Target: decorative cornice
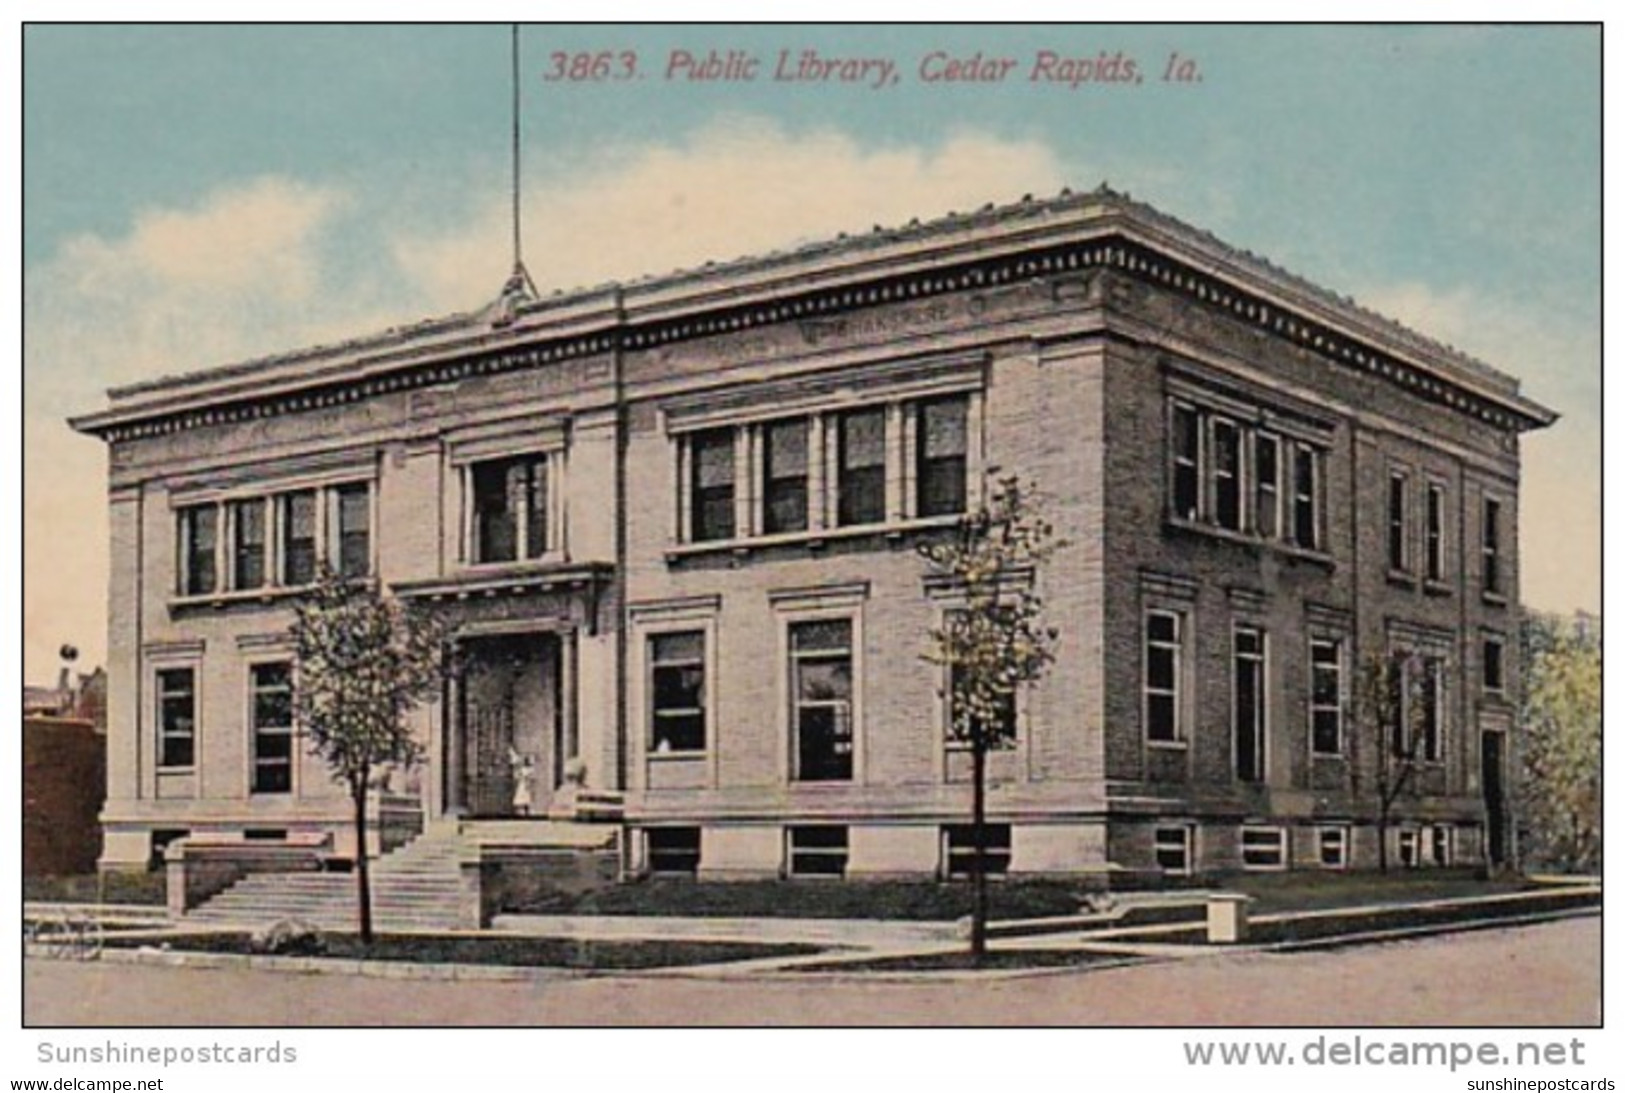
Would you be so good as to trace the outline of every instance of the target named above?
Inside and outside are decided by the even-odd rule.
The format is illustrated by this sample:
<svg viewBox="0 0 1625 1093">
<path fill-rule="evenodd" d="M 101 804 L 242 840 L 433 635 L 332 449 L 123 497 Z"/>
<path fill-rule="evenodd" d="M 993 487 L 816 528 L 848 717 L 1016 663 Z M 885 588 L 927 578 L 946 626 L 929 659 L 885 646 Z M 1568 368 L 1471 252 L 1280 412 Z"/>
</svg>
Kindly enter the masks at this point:
<svg viewBox="0 0 1625 1093">
<path fill-rule="evenodd" d="M 74 418 L 73 427 L 114 442 L 343 405 L 384 394 L 558 364 L 596 354 L 643 350 L 786 322 L 814 320 L 847 311 L 1102 269 L 1114 271 L 1246 324 L 1348 369 L 1368 373 L 1417 397 L 1512 431 L 1550 425 L 1556 415 L 1516 393 L 1516 385 L 1486 366 L 1147 207 L 1109 193 L 1017 205 L 861 240 L 842 239 L 783 255 L 601 289 L 524 309 L 499 349 L 464 316 L 334 348 L 259 362 L 261 368 L 309 359 L 331 359 L 348 367 L 325 370 L 297 389 L 255 394 L 247 382 L 212 397 L 200 392 L 189 405 L 182 395 Z M 782 274 L 745 303 L 726 303 L 745 294 L 705 286 L 762 269 Z M 661 314 L 629 318 L 627 298 L 669 294 L 688 290 Z M 986 237 L 960 239 L 958 250 L 925 251 L 919 244 L 980 230 Z M 466 328 L 469 336 L 425 348 L 407 342 Z M 181 381 L 161 381 L 117 393 L 122 399 L 175 388 Z M 827 258 L 828 268 L 796 278 L 794 265 Z M 252 377 L 255 367 L 245 365 L 207 374 Z M 890 269 L 881 267 L 888 254 L 886 248 L 898 251 Z M 1283 293 L 1301 298 L 1291 306 L 1278 302 Z M 1064 228 L 1074 237 L 1057 243 L 1054 234 Z M 805 287 L 839 277 L 846 283 Z M 572 304 L 597 304 L 586 314 Z M 550 312 L 562 315 L 549 332 Z"/>
</svg>

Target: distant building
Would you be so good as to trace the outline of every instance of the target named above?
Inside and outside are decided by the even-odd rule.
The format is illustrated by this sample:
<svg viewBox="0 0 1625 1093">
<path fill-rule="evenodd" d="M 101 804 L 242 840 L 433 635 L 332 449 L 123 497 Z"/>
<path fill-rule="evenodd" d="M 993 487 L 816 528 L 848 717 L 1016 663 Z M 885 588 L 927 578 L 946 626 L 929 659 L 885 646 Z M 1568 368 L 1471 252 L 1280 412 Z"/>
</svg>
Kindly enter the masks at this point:
<svg viewBox="0 0 1625 1093">
<path fill-rule="evenodd" d="M 86 874 L 96 870 L 102 842 L 99 815 L 105 791 L 105 737 L 87 720 L 26 712 L 22 722 L 23 746 L 23 870 L 25 876 Z"/>
<path fill-rule="evenodd" d="M 956 607 L 956 590 L 927 581 L 915 546 L 950 531 L 980 500 L 991 467 L 1036 480 L 1069 547 L 1039 579 L 1062 639 L 1055 671 L 1015 705 L 1016 747 L 993 756 L 990 810 L 995 867 L 1016 874 L 1182 875 L 1223 869 L 1344 868 L 1377 860 L 1372 770 L 1382 748 L 1353 718 L 1355 673 L 1369 658 L 1409 651 L 1426 695 L 1412 789 L 1396 806 L 1390 857 L 1412 865 L 1493 861 L 1505 854 L 1507 763 L 1517 681 L 1519 435 L 1554 420 L 1509 377 L 1122 195 L 1103 191 L 1020 204 L 697 270 L 460 315 L 341 344 L 123 388 L 74 426 L 108 441 L 111 457 L 110 787 L 104 865 L 134 868 L 176 834 L 331 831 L 349 853 L 349 806 L 291 722 L 290 605 L 324 562 L 439 612 L 456 628 L 461 673 L 417 720 L 430 762 L 374 803 L 450 827 L 510 815 L 527 768 L 536 815 L 560 806 L 569 773 L 627 825 L 636 869 L 717 876 L 958 874 L 968 858 L 968 756 L 947 739 L 942 674 L 922 658 L 928 630 Z"/>
</svg>

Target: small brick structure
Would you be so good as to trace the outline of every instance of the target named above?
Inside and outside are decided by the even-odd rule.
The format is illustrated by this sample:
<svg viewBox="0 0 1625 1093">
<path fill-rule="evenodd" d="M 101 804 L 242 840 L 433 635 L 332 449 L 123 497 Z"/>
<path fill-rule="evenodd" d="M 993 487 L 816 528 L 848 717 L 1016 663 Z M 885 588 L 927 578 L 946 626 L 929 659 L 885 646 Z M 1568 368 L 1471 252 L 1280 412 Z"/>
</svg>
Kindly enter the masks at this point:
<svg viewBox="0 0 1625 1093">
<path fill-rule="evenodd" d="M 99 814 L 105 794 L 105 738 L 89 720 L 65 717 L 23 716 L 23 870 L 25 876 L 72 875 L 94 873 L 101 846 Z"/>
</svg>

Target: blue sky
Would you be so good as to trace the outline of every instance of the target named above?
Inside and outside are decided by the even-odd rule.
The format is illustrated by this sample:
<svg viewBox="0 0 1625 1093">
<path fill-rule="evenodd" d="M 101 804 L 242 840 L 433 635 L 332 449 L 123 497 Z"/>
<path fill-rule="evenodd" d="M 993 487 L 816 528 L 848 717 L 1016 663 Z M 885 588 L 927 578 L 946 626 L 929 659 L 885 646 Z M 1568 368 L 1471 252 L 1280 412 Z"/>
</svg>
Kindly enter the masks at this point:
<svg viewBox="0 0 1625 1093">
<path fill-rule="evenodd" d="M 1600 40 L 1591 28 L 915 27 L 529 27 L 523 30 L 527 263 L 545 288 L 635 275 L 1072 186 L 1112 185 L 1496 364 L 1565 416 L 1559 426 L 1527 442 L 1523 545 L 1526 600 L 1547 609 L 1600 608 Z M 34 27 L 23 33 L 26 516 L 25 665 L 30 679 L 49 674 L 63 640 L 101 657 L 104 501 L 100 445 L 68 434 L 60 418 L 97 407 L 105 386 L 357 333 L 490 300 L 507 272 L 507 27 Z M 772 80 L 778 50 L 894 60 L 901 79 L 884 90 Z M 1134 57 L 1143 83 L 1070 87 L 1027 79 L 1035 54 L 1046 49 L 1068 58 Z M 544 80 L 552 50 L 635 51 L 641 79 L 603 83 Z M 672 50 L 742 52 L 762 59 L 756 81 L 665 80 Z M 936 51 L 1018 60 L 1002 83 L 952 84 L 919 80 L 920 60 Z M 1166 85 L 1159 76 L 1172 52 L 1197 61 L 1201 81 Z M 44 567 L 65 539 L 90 539 L 77 564 Z"/>
</svg>

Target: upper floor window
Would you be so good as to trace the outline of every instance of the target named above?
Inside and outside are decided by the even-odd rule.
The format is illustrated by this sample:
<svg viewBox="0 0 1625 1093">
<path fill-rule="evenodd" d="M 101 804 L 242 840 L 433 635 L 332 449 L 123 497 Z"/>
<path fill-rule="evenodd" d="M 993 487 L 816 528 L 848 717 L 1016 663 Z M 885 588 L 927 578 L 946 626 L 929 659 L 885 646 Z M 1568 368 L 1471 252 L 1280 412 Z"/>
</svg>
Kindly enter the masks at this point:
<svg viewBox="0 0 1625 1093">
<path fill-rule="evenodd" d="M 313 583 L 324 561 L 345 578 L 363 578 L 372 572 L 372 486 L 363 481 L 185 506 L 177 510 L 180 546 L 179 591 L 182 596 L 204 596 L 224 592 L 250 592 L 272 587 L 295 588 Z"/>
<path fill-rule="evenodd" d="M 180 591 L 186 595 L 206 595 L 217 591 L 217 562 L 219 510 L 214 504 L 185 507 L 178 514 L 181 551 L 181 574 Z"/>
<path fill-rule="evenodd" d="M 548 549 L 548 459 L 543 455 L 530 455 L 473 463 L 468 471 L 473 511 L 473 539 L 471 557 L 476 564 L 501 563 L 540 558 Z"/>
<path fill-rule="evenodd" d="M 1251 422 L 1180 398 L 1170 402 L 1169 427 L 1168 510 L 1172 519 L 1274 542 L 1283 542 L 1311 550 L 1323 550 L 1324 448 L 1308 439 L 1284 434 Z"/>
<path fill-rule="evenodd" d="M 195 762 L 196 716 L 195 669 L 187 667 L 162 669 L 156 672 L 156 683 L 159 738 L 157 764 L 158 768 L 190 768 Z"/>
<path fill-rule="evenodd" d="M 1493 498 L 1484 498 L 1482 508 L 1482 564 L 1481 575 L 1483 592 L 1489 595 L 1503 595 L 1501 564 L 1501 503 Z"/>
<path fill-rule="evenodd" d="M 1268 696 L 1266 685 L 1266 636 L 1264 630 L 1251 626 L 1237 626 L 1233 631 L 1233 740 L 1236 777 L 1243 782 L 1261 782 L 1265 779 Z"/>
<path fill-rule="evenodd" d="M 278 506 L 282 521 L 282 583 L 290 585 L 304 585 L 314 581 L 317 567 L 317 514 L 316 491 L 303 490 L 281 495 Z"/>
<path fill-rule="evenodd" d="M 768 423 L 764 428 L 763 465 L 763 532 L 769 534 L 804 531 L 808 528 L 809 496 L 808 488 L 809 456 L 809 421 L 803 417 Z"/>
<path fill-rule="evenodd" d="M 1389 476 L 1387 553 L 1389 570 L 1396 573 L 1404 573 L 1410 570 L 1409 547 L 1409 478 L 1405 473 L 1395 472 Z"/>
<path fill-rule="evenodd" d="M 846 526 L 884 522 L 886 515 L 886 417 L 884 409 L 867 409 L 844 413 L 837 419 L 839 444 L 837 501 L 839 526 Z"/>
<path fill-rule="evenodd" d="M 1425 580 L 1432 582 L 1442 582 L 1445 578 L 1445 487 L 1438 483 L 1431 483 L 1427 486 L 1425 521 Z"/>
<path fill-rule="evenodd" d="M 694 434 L 690 440 L 692 516 L 691 539 L 696 542 L 732 539 L 735 534 L 735 469 L 734 434 L 732 429 L 714 429 Z"/>
<path fill-rule="evenodd" d="M 967 464 L 969 448 L 967 400 L 962 395 L 922 402 L 919 407 L 917 433 L 917 473 L 918 493 L 917 516 L 930 517 L 963 513 L 967 508 Z"/>
<path fill-rule="evenodd" d="M 835 411 L 813 411 L 764 421 L 693 429 L 679 434 L 679 528 L 682 541 L 698 544 L 871 527 L 955 516 L 968 510 L 975 475 L 977 398 L 966 393 L 892 402 Z"/>
<path fill-rule="evenodd" d="M 262 497 L 233 503 L 229 511 L 233 530 L 232 581 L 234 588 L 246 590 L 261 588 L 266 581 L 267 501 Z"/>
<path fill-rule="evenodd" d="M 1500 636 L 1485 636 L 1482 643 L 1482 686 L 1485 691 L 1495 694 L 1501 694 L 1505 688 L 1504 653 L 1505 643 Z"/>
</svg>

